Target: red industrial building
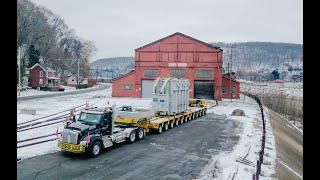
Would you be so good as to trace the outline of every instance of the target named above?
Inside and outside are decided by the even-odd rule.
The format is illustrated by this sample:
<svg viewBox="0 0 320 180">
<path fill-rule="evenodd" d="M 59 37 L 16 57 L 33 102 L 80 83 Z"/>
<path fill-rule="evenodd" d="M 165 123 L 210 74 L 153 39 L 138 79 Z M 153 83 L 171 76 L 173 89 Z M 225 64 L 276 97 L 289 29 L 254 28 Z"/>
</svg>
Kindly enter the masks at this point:
<svg viewBox="0 0 320 180">
<path fill-rule="evenodd" d="M 139 48 L 135 49 L 135 70 L 112 80 L 112 97 L 135 97 L 150 98 L 152 95 L 152 90 L 155 79 L 160 76 L 163 77 L 173 77 L 190 79 L 190 98 L 203 98 L 220 100 L 223 98 L 230 98 L 230 82 L 232 83 L 233 91 L 234 91 L 233 98 L 239 98 L 239 82 L 230 79 L 222 73 L 222 68 L 223 52 L 220 48 L 178 32 L 148 44 Z"/>
</svg>

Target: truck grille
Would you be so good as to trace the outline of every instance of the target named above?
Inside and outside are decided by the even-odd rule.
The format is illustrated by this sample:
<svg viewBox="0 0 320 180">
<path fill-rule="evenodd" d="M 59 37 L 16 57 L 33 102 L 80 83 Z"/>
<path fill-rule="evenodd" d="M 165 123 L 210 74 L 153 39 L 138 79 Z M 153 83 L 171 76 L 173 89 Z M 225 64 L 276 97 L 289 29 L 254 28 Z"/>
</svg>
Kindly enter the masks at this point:
<svg viewBox="0 0 320 180">
<path fill-rule="evenodd" d="M 62 141 L 74 144 L 77 144 L 78 138 L 78 133 L 70 130 L 68 129 L 64 129 L 62 132 Z"/>
</svg>

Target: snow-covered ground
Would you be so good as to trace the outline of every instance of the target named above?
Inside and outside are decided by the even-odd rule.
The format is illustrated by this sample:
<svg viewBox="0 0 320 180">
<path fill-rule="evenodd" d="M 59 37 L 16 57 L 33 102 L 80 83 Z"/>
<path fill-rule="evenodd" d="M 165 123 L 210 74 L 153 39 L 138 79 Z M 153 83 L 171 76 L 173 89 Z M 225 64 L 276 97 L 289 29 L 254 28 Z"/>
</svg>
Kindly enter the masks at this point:
<svg viewBox="0 0 320 180">
<path fill-rule="evenodd" d="M 229 152 L 221 152 L 218 154 L 212 154 L 212 159 L 208 165 L 200 172 L 199 179 L 212 179 L 214 173 L 217 179 L 227 179 L 234 176 L 234 179 L 252 179 L 252 175 L 256 169 L 256 162 L 261 145 L 262 127 L 261 116 L 259 108 L 256 102 L 247 97 L 241 96 L 241 100 L 224 100 L 220 102 L 218 106 L 212 107 L 208 111 L 213 113 L 227 116 L 227 120 L 232 121 L 239 121 L 242 125 L 242 131 L 237 145 Z M 109 89 L 72 95 L 47 98 L 17 102 L 18 122 L 19 123 L 65 110 L 83 104 L 87 101 L 91 104 L 96 103 L 95 106 L 101 106 L 109 102 L 110 105 L 131 105 L 135 107 L 150 108 L 151 103 L 151 99 L 125 98 L 115 98 L 111 97 L 111 86 Z M 267 129 L 266 142 L 266 146 L 264 160 L 267 164 L 262 164 L 262 177 L 259 179 L 272 179 L 270 176 L 275 173 L 276 154 L 275 143 L 267 112 L 265 113 Z M 57 140 L 17 149 L 17 157 L 23 159 L 44 154 L 56 152 L 60 150 L 57 146 Z M 58 128 L 59 133 L 63 128 L 63 124 L 59 123 L 45 127 L 17 133 L 18 140 L 21 140 L 48 134 L 54 134 Z M 21 114 L 20 111 L 23 108 L 33 108 L 37 110 L 37 115 L 31 115 Z M 231 116 L 232 111 L 239 108 L 245 111 L 246 116 Z M 235 160 L 240 156 L 252 162 L 252 166 L 243 164 Z M 54 138 L 56 136 L 52 136 L 44 139 Z"/>
<path fill-rule="evenodd" d="M 227 116 L 227 120 L 240 122 L 243 128 L 240 135 L 239 133 L 240 139 L 231 152 L 221 152 L 217 155 L 213 153 L 211 162 L 201 171 L 198 179 L 204 180 L 211 179 L 217 179 L 221 180 L 232 179 L 237 180 L 252 179 L 252 174 L 256 173 L 256 163 L 259 157 L 258 156 L 261 147 L 262 127 L 261 114 L 258 104 L 248 97 L 241 96 L 241 100 L 224 100 L 218 105 L 207 111 L 217 114 Z M 260 179 L 274 179 L 270 176 L 275 173 L 276 157 L 275 141 L 269 120 L 268 111 L 265 109 L 266 127 L 266 146 L 265 150 L 264 163 L 261 168 L 261 174 Z M 231 114 L 234 109 L 242 109 L 245 113 L 245 117 L 237 116 L 231 116 Z M 236 161 L 240 157 L 244 158 L 252 163 L 252 165 L 247 165 Z"/>
<path fill-rule="evenodd" d="M 61 85 L 61 89 L 62 88 L 66 89 L 63 91 L 59 91 L 55 92 L 51 91 L 45 91 L 34 89 L 28 89 L 20 92 L 20 96 L 19 95 L 17 90 L 17 97 L 31 96 L 40 95 L 47 94 L 51 94 L 65 92 L 74 91 L 78 90 L 76 88 L 71 86 L 67 86 Z"/>
<path fill-rule="evenodd" d="M 243 91 L 244 91 L 262 94 L 267 93 L 272 94 L 276 94 L 283 93 L 288 95 L 288 97 L 296 97 L 298 98 L 303 97 L 303 84 L 299 83 L 295 85 L 294 83 L 284 83 L 284 85 L 285 86 L 281 87 L 266 83 L 262 85 L 262 84 L 250 82 L 244 82 L 240 84 L 242 92 Z"/>
</svg>

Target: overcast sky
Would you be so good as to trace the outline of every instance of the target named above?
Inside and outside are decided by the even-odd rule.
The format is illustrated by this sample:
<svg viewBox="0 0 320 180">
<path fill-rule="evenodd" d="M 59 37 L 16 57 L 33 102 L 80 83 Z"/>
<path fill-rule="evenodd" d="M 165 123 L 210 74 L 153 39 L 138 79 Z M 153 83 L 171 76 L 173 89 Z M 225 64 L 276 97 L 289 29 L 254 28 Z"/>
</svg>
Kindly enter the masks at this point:
<svg viewBox="0 0 320 180">
<path fill-rule="evenodd" d="M 134 49 L 173 33 L 180 32 L 206 42 L 226 42 L 263 41 L 274 42 L 303 43 L 303 10 L 302 0 L 31 0 L 49 9 L 54 13 L 62 17 L 70 28 L 74 29 L 77 35 L 88 40 L 92 40 L 98 49 L 98 51 L 92 60 L 99 58 L 122 56 L 134 56 Z"/>
</svg>

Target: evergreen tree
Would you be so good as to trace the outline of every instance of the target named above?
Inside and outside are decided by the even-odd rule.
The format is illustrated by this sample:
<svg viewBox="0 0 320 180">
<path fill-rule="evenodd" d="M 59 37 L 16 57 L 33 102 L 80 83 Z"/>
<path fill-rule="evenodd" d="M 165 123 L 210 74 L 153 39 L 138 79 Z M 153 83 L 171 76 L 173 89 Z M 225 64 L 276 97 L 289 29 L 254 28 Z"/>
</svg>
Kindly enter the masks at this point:
<svg viewBox="0 0 320 180">
<path fill-rule="evenodd" d="M 28 51 L 27 51 L 29 59 L 29 62 L 28 67 L 30 68 L 37 63 L 39 63 L 40 55 L 39 51 L 36 49 L 34 45 L 30 45 Z"/>
<path fill-rule="evenodd" d="M 275 80 L 279 79 L 280 75 L 278 71 L 277 70 L 273 70 L 271 74 L 273 79 L 274 80 Z"/>
</svg>

